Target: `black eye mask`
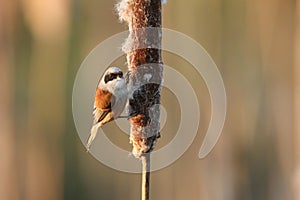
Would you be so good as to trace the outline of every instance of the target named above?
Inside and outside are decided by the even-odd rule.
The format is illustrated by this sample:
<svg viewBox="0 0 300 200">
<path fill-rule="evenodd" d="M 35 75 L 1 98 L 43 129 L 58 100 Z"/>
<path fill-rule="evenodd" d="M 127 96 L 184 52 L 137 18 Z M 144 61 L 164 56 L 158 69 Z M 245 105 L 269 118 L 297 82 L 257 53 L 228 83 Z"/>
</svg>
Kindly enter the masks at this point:
<svg viewBox="0 0 300 200">
<path fill-rule="evenodd" d="M 113 73 L 107 74 L 104 78 L 104 82 L 107 83 L 110 81 L 114 80 L 115 79 L 119 76 L 121 79 L 123 77 L 123 73 L 121 72 L 117 72 L 119 73 Z"/>
</svg>

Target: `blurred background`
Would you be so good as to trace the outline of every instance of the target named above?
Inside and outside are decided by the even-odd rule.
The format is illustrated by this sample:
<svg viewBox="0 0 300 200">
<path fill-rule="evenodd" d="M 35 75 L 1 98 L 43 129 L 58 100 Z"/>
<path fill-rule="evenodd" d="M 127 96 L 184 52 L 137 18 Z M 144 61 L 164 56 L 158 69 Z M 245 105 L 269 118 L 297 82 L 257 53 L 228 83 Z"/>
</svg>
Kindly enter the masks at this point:
<svg viewBox="0 0 300 200">
<path fill-rule="evenodd" d="M 172 165 L 151 174 L 151 199 L 190 200 L 300 200 L 300 194 L 300 0 L 170 0 L 163 7 L 163 27 L 182 32 L 193 38 L 205 48 L 217 64 L 224 80 L 228 101 L 228 111 L 224 129 L 219 141 L 209 156 L 202 160 L 198 159 L 197 155 L 210 119 L 210 99 L 205 85 L 200 75 L 183 59 L 164 51 L 164 63 L 178 70 L 188 78 L 198 94 L 201 111 L 201 119 L 198 135 L 186 153 Z M 0 178 L 0 200 L 23 200 L 123 199 L 140 200 L 140 175 L 120 172 L 106 167 L 87 153 L 76 132 L 72 116 L 72 89 L 77 70 L 84 59 L 97 44 L 114 34 L 128 29 L 126 24 L 120 24 L 114 8 L 115 1 L 109 0 L 88 1 L 54 0 L 41 1 L 37 0 L 9 1 L 0 1 Z M 162 94 L 162 101 L 169 116 L 157 149 L 163 146 L 174 137 L 179 120 L 178 101 L 170 102 L 175 96 L 165 88 Z M 113 138 L 122 148 L 130 150 L 127 135 Z M 115 124 L 113 123 L 104 128 L 114 130 Z M 125 59 L 120 57 L 120 63 L 124 63 Z"/>
</svg>

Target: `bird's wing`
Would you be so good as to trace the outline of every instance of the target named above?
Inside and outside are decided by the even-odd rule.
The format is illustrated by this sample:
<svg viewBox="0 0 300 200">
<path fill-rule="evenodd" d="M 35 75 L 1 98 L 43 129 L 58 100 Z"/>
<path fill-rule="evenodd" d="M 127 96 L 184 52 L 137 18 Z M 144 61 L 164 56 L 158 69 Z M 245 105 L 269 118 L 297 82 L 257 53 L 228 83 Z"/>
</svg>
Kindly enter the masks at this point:
<svg viewBox="0 0 300 200">
<path fill-rule="evenodd" d="M 93 114 L 94 118 L 94 124 L 101 122 L 107 115 L 109 113 L 113 110 L 111 108 L 112 106 L 114 101 L 114 97 L 111 93 L 107 91 L 101 90 L 97 88 L 95 98 Z"/>
<path fill-rule="evenodd" d="M 101 122 L 111 110 L 109 109 L 105 110 L 101 110 L 95 107 L 94 106 L 93 115 L 94 119 L 93 123 L 95 124 Z"/>
<path fill-rule="evenodd" d="M 101 90 L 97 88 L 95 97 L 93 114 L 94 120 L 92 128 L 86 145 L 87 151 L 89 151 L 90 147 L 92 142 L 96 136 L 98 128 L 110 120 L 110 119 L 104 119 L 107 117 L 110 118 L 109 114 L 111 114 L 111 107 L 114 101 L 114 98 L 112 94 L 106 91 Z M 106 120 L 102 122 L 103 119 Z"/>
</svg>

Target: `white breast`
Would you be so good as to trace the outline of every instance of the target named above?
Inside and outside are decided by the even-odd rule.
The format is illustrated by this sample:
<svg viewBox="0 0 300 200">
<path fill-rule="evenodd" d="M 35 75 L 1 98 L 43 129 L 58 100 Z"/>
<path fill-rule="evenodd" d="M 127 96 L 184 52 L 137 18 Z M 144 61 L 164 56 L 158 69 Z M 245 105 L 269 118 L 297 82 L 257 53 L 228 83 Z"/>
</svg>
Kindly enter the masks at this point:
<svg viewBox="0 0 300 200">
<path fill-rule="evenodd" d="M 114 91 L 115 102 L 113 106 L 112 104 L 112 111 L 114 118 L 117 118 L 123 111 L 127 102 L 128 97 L 127 96 L 127 90 L 125 85 L 125 88 L 117 90 Z"/>
</svg>

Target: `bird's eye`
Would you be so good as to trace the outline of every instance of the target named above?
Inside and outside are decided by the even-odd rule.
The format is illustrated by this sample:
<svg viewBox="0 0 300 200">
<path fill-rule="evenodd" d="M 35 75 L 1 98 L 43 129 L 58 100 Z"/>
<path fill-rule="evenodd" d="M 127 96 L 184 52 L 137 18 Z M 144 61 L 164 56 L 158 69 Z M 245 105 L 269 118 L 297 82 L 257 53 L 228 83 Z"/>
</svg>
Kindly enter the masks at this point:
<svg viewBox="0 0 300 200">
<path fill-rule="evenodd" d="M 111 74 L 111 80 L 116 79 L 117 78 L 117 74 Z"/>
<path fill-rule="evenodd" d="M 123 78 L 123 73 L 121 72 L 119 72 L 118 75 L 120 78 Z"/>
<path fill-rule="evenodd" d="M 115 74 L 107 74 L 104 78 L 104 82 L 106 83 L 113 80 L 117 78 L 117 75 Z"/>
</svg>

